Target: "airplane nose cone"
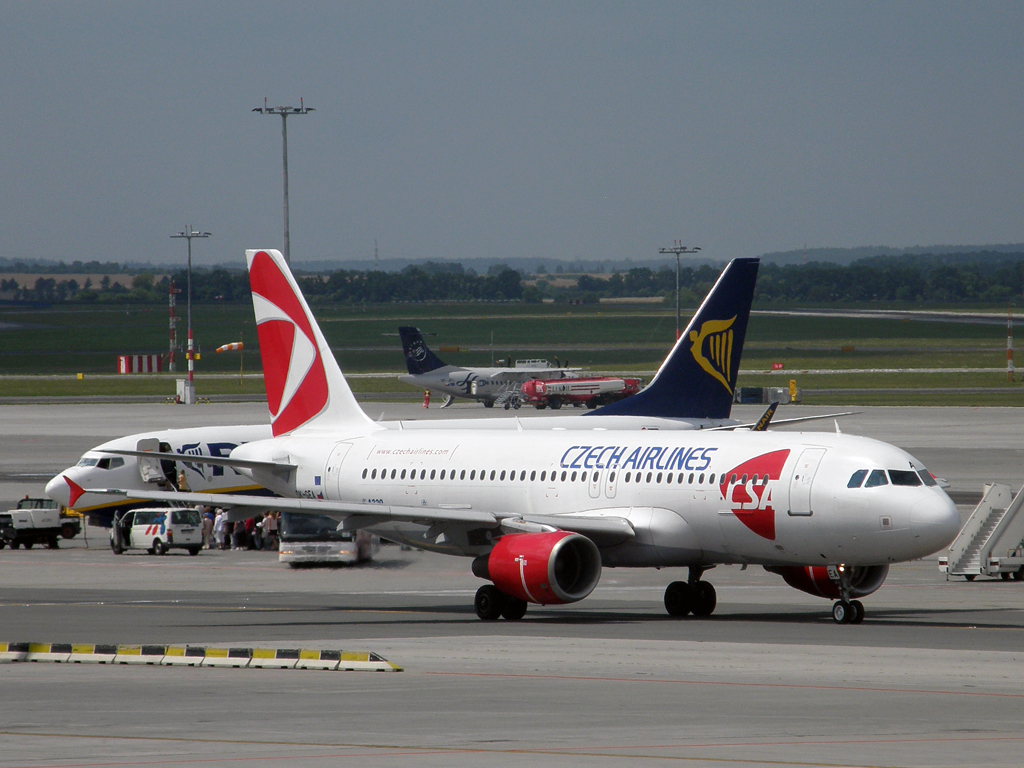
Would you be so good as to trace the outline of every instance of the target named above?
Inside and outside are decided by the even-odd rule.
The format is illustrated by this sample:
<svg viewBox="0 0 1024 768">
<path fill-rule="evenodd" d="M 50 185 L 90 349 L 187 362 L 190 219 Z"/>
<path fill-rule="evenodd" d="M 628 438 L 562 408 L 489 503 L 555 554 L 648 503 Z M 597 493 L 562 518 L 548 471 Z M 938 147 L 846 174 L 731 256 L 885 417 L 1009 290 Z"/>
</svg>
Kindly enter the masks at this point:
<svg viewBox="0 0 1024 768">
<path fill-rule="evenodd" d="M 960 514 L 951 499 L 944 493 L 937 493 L 917 502 L 911 509 L 911 530 L 922 545 L 928 547 L 929 554 L 947 547 L 959 533 L 961 526 Z"/>
<path fill-rule="evenodd" d="M 70 487 L 64 478 L 64 473 L 55 476 L 45 485 L 45 493 L 47 497 L 66 507 L 70 505 Z"/>
</svg>

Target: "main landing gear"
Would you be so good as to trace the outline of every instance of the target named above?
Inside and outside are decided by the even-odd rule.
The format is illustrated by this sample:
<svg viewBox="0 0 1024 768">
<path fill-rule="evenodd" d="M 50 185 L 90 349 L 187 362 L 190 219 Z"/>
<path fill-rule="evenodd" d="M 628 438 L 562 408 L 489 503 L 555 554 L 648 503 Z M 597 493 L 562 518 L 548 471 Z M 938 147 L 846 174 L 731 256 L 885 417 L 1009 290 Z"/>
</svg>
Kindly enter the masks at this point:
<svg viewBox="0 0 1024 768">
<path fill-rule="evenodd" d="M 858 600 L 850 600 L 851 586 L 851 570 L 843 566 L 837 566 L 838 576 L 838 586 L 841 599 L 833 604 L 832 615 L 835 622 L 839 624 L 859 624 L 864 620 L 865 612 L 863 604 Z"/>
<path fill-rule="evenodd" d="M 717 598 L 715 588 L 710 583 L 700 579 L 705 569 L 691 566 L 688 581 L 671 582 L 666 589 L 664 599 L 666 609 L 670 616 L 681 618 L 691 614 L 697 617 L 706 617 L 712 614 L 717 604 Z"/>
<path fill-rule="evenodd" d="M 476 594 L 474 603 L 477 614 L 480 619 L 486 621 L 494 621 L 501 617 L 511 621 L 517 621 L 523 618 L 527 610 L 528 604 L 524 601 L 506 594 L 497 589 L 493 584 L 488 584 L 479 588 Z"/>
</svg>

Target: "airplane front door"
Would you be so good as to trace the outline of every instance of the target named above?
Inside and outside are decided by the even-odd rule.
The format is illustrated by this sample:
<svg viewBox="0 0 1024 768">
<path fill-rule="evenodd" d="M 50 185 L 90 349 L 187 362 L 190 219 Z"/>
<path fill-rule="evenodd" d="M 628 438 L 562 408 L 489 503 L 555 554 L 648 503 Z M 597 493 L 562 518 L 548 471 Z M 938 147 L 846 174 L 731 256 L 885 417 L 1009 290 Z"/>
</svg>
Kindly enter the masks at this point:
<svg viewBox="0 0 1024 768">
<path fill-rule="evenodd" d="M 794 468 L 790 485 L 789 516 L 813 516 L 813 511 L 811 501 L 811 493 L 812 485 L 817 468 L 825 452 L 825 448 L 807 448 L 801 454 Z"/>
</svg>

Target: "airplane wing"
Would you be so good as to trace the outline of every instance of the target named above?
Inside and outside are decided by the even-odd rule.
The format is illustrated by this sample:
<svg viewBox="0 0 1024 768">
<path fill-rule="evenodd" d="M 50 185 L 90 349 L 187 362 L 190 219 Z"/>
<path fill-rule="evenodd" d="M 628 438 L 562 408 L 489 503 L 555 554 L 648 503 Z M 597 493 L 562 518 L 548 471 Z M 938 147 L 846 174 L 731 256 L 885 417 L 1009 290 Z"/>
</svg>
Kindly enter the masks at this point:
<svg viewBox="0 0 1024 768">
<path fill-rule="evenodd" d="M 772 427 L 786 424 L 793 424 L 816 420 L 831 419 L 849 415 L 855 415 L 860 412 L 842 412 L 838 413 L 814 415 L 777 420 L 769 419 Z M 756 422 L 752 422 L 705 428 L 703 431 L 728 431 L 748 429 L 754 431 L 762 431 L 767 428 L 767 424 L 763 425 L 761 429 L 756 429 L 763 420 L 767 414 L 767 412 Z"/>
<path fill-rule="evenodd" d="M 270 510 L 322 515 L 346 521 L 343 528 L 350 530 L 387 521 L 472 523 L 493 526 L 500 525 L 510 531 L 524 531 L 539 527 L 571 531 L 600 539 L 614 538 L 620 540 L 635 537 L 634 528 L 622 517 L 576 515 L 568 516 L 541 516 L 492 513 L 459 506 L 443 507 L 412 507 L 310 499 L 260 497 L 238 494 L 222 494 L 111 489 L 86 489 L 90 493 L 123 495 L 145 500 L 225 507 L 246 507 L 256 512 Z"/>
</svg>

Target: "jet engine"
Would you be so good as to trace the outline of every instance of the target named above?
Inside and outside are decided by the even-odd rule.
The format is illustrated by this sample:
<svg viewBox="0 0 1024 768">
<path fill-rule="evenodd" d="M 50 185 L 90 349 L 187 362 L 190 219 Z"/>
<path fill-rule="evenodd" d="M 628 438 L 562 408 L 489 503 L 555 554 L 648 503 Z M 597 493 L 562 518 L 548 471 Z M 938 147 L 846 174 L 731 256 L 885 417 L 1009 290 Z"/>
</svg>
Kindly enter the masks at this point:
<svg viewBox="0 0 1024 768">
<path fill-rule="evenodd" d="M 501 592 L 527 602 L 542 604 L 559 604 L 576 602 L 588 596 L 596 586 L 600 578 L 602 566 L 599 550 L 591 540 L 581 534 L 565 531 L 539 533 L 509 534 L 499 539 L 489 554 L 476 558 L 473 563 L 473 573 L 481 578 L 490 579 Z"/>
<path fill-rule="evenodd" d="M 839 584 L 829 576 L 829 568 L 825 566 L 785 566 L 783 567 L 765 567 L 768 571 L 781 575 L 787 584 L 796 589 L 818 597 L 836 600 L 840 598 Z M 835 566 L 850 569 L 850 591 L 849 598 L 853 599 L 869 595 L 880 588 L 888 574 L 889 565 L 878 565 L 874 566 Z"/>
</svg>

